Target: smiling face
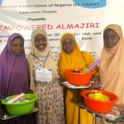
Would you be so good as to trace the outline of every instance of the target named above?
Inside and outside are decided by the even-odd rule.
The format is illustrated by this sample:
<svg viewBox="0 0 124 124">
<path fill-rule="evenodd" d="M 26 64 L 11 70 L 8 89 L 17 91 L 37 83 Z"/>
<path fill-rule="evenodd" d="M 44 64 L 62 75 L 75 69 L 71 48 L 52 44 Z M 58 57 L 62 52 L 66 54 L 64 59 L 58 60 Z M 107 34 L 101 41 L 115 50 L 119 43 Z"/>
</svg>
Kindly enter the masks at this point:
<svg viewBox="0 0 124 124">
<path fill-rule="evenodd" d="M 20 56 L 24 51 L 24 44 L 23 40 L 19 37 L 16 37 L 12 42 L 10 46 L 11 52 L 16 56 Z"/>
<path fill-rule="evenodd" d="M 62 47 L 65 52 L 65 53 L 70 54 L 73 52 L 75 44 L 73 40 L 71 38 L 67 38 L 63 41 L 62 46 Z"/>
<path fill-rule="evenodd" d="M 120 39 L 118 35 L 115 31 L 111 29 L 107 29 L 106 31 L 105 29 L 104 36 L 104 43 L 106 47 L 111 48 L 115 46 L 119 41 L 119 39 Z"/>
<path fill-rule="evenodd" d="M 41 51 L 44 51 L 47 45 L 47 40 L 45 36 L 41 34 L 39 34 L 35 36 L 34 43 L 37 49 Z"/>
</svg>

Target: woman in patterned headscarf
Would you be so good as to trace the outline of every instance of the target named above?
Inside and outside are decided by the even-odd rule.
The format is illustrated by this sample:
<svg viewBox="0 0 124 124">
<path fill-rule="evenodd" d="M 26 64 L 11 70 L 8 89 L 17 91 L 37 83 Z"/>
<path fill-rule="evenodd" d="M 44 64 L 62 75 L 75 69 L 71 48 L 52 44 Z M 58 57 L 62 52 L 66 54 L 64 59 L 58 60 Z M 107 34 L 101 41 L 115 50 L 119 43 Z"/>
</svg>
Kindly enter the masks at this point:
<svg viewBox="0 0 124 124">
<path fill-rule="evenodd" d="M 64 33 L 61 38 L 62 54 L 61 58 L 59 62 L 60 76 L 61 81 L 65 81 L 66 79 L 65 75 L 63 71 L 63 70 L 68 69 L 73 69 L 89 67 L 94 63 L 94 59 L 93 58 L 89 53 L 84 51 L 82 52 L 81 52 L 77 43 L 76 42 L 74 35 L 70 33 Z M 64 88 L 65 98 L 65 104 L 66 120 L 66 124 L 92 124 L 93 120 L 93 118 L 91 114 L 89 113 L 84 109 L 80 109 L 77 104 L 79 102 L 80 96 L 80 91 L 78 90 L 71 91 L 71 90 Z M 96 73 L 93 80 L 99 84 L 99 82 L 98 77 L 99 79 L 98 72 L 98 67 L 94 69 L 96 69 Z"/>
<path fill-rule="evenodd" d="M 30 71 L 30 80 L 31 78 L 30 86 L 31 90 L 38 95 L 39 99 L 38 100 L 38 106 L 39 110 L 38 117 L 38 124 L 63 124 L 65 123 L 64 114 L 64 110 L 63 93 L 62 88 L 60 84 L 59 79 L 58 65 L 59 55 L 57 52 L 52 52 L 50 49 L 47 34 L 44 30 L 40 29 L 37 29 L 33 31 L 31 36 L 32 44 L 31 52 L 28 56 L 29 67 Z M 43 73 L 41 72 L 44 71 Z"/>
</svg>

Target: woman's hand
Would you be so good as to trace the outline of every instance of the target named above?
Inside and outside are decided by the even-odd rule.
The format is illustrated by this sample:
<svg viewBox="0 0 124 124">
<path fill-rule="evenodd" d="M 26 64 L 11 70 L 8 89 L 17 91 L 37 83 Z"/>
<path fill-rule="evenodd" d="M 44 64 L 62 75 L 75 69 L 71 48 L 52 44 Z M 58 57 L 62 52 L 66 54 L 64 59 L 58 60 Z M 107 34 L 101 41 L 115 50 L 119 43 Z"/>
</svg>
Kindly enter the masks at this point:
<svg viewBox="0 0 124 124">
<path fill-rule="evenodd" d="M 0 106 L 0 118 L 3 118 L 4 116 L 4 111 Z"/>
<path fill-rule="evenodd" d="M 93 89 L 100 89 L 101 85 L 100 87 L 100 80 L 99 76 L 95 75 L 94 77 L 93 75 L 92 81 L 94 81 L 94 83 L 91 83 L 91 84 L 90 88 Z"/>
<path fill-rule="evenodd" d="M 38 107 L 38 103 L 36 101 L 34 106 L 37 107 Z"/>
</svg>

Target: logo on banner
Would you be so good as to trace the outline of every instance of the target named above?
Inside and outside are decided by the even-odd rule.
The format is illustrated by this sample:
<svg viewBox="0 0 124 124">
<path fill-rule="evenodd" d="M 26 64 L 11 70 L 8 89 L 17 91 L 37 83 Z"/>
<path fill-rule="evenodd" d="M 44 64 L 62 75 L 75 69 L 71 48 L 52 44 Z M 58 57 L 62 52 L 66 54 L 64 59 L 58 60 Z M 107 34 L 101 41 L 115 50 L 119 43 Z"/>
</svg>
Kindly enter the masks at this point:
<svg viewBox="0 0 124 124">
<path fill-rule="evenodd" d="M 2 4 L 3 0 L 0 0 L 0 6 Z"/>
<path fill-rule="evenodd" d="M 80 6 L 86 8 L 95 9 L 96 8 L 100 8 L 106 6 L 106 0 L 73 0 L 74 2 L 75 7 L 76 6 Z"/>
</svg>

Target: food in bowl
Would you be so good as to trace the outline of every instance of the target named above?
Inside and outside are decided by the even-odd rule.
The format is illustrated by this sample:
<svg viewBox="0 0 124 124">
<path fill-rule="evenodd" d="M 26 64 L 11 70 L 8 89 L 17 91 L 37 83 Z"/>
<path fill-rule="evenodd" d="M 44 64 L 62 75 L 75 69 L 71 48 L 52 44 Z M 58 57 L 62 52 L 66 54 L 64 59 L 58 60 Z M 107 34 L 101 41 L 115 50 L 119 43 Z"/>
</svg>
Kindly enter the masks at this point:
<svg viewBox="0 0 124 124">
<path fill-rule="evenodd" d="M 81 70 L 75 69 L 73 70 L 72 71 L 72 72 L 77 73 L 81 73 Z"/>
<path fill-rule="evenodd" d="M 101 93 L 92 93 L 87 95 L 89 96 L 87 97 L 92 98 L 98 100 L 105 101 L 109 101 L 110 99 L 110 97 Z"/>
<path fill-rule="evenodd" d="M 72 70 L 72 72 L 79 73 L 85 73 L 91 71 L 87 68 L 83 68 L 85 69 L 76 69 Z"/>
</svg>

